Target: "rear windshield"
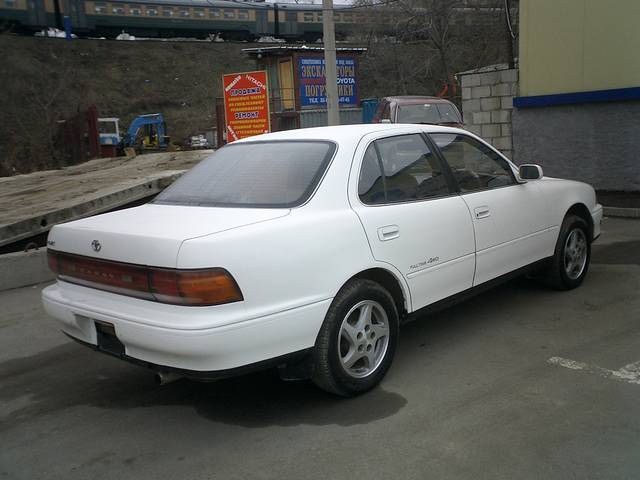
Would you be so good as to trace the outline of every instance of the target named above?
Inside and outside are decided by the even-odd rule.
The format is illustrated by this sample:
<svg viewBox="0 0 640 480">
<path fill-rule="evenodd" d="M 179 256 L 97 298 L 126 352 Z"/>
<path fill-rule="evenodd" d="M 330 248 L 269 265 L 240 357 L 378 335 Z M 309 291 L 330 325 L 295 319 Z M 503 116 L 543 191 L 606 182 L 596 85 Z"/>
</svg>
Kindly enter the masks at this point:
<svg viewBox="0 0 640 480">
<path fill-rule="evenodd" d="M 423 104 L 411 104 L 398 106 L 397 123 L 424 123 L 428 124 L 451 123 L 460 123 L 460 118 L 455 108 L 451 105 L 447 103 L 427 103 Z"/>
<path fill-rule="evenodd" d="M 298 206 L 309 198 L 320 180 L 335 150 L 335 146 L 332 142 L 318 141 L 273 141 L 243 143 L 227 145 L 204 160 L 156 197 L 153 203 L 181 205 L 282 208 Z"/>
</svg>

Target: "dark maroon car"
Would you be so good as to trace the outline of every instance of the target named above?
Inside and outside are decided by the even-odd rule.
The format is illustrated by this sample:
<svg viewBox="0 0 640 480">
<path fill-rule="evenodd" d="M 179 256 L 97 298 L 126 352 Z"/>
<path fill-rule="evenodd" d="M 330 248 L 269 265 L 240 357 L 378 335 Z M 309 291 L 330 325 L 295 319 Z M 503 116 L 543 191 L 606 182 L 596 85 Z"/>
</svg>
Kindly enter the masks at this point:
<svg viewBox="0 0 640 480">
<path fill-rule="evenodd" d="M 439 97 L 419 96 L 397 96 L 395 97 L 386 97 L 381 100 L 372 121 L 374 123 L 403 123 L 426 124 L 442 125 L 459 127 L 463 127 L 462 117 L 457 107 L 450 101 Z"/>
</svg>

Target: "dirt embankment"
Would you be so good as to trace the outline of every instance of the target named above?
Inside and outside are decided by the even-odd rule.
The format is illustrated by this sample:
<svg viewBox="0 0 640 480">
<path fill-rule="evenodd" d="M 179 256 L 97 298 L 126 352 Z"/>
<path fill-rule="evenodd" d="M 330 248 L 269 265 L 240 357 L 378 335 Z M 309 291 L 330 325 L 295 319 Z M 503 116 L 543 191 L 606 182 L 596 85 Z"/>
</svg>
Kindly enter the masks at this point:
<svg viewBox="0 0 640 480">
<path fill-rule="evenodd" d="M 160 112 L 164 114 L 171 139 L 182 140 L 191 134 L 202 133 L 215 125 L 215 97 L 220 95 L 221 74 L 254 68 L 254 63 L 241 52 L 247 43 L 134 42 L 99 40 L 66 41 L 61 39 L 32 38 L 3 35 L 0 39 L 0 51 L 4 52 L 0 70 L 0 103 L 3 107 L 0 111 L 0 176 L 62 166 L 52 153 L 52 137 L 57 121 L 96 104 L 99 116 L 121 118 L 121 128 L 126 128 L 135 115 Z"/>
</svg>

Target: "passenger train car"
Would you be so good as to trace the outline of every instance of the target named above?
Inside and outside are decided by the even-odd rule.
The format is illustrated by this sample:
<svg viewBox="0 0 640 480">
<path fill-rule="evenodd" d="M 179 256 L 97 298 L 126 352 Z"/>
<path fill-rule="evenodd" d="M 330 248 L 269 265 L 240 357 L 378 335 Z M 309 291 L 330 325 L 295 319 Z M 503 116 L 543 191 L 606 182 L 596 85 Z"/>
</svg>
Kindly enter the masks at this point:
<svg viewBox="0 0 640 480">
<path fill-rule="evenodd" d="M 27 33 L 58 24 L 56 17 L 70 16 L 74 34 L 113 37 L 124 30 L 133 35 L 153 37 L 191 36 L 204 37 L 217 32 L 222 38 L 232 40 L 253 40 L 261 36 L 269 35 L 287 39 L 316 40 L 322 37 L 322 13 L 320 5 L 275 4 L 261 2 L 218 0 L 57 0 L 0 0 L 0 21 L 5 29 L 10 28 Z M 358 9 L 336 7 L 335 16 L 337 38 L 344 37 L 354 30 L 356 25 L 379 20 L 383 17 L 382 12 Z"/>
</svg>

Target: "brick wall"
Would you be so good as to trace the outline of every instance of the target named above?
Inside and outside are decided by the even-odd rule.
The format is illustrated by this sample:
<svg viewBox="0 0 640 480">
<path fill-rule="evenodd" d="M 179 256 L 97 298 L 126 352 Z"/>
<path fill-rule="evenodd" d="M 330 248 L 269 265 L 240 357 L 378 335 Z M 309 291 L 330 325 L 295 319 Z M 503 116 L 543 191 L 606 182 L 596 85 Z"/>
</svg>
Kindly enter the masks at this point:
<svg viewBox="0 0 640 480">
<path fill-rule="evenodd" d="M 511 116 L 513 107 L 512 101 L 517 92 L 518 73 L 517 69 L 509 69 L 505 66 L 494 66 L 458 74 L 461 81 L 462 93 L 462 105 L 465 128 L 486 140 L 508 157 L 512 157 L 513 149 Z"/>
</svg>

